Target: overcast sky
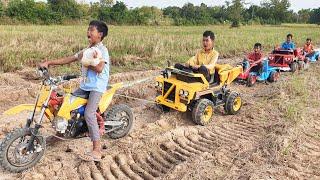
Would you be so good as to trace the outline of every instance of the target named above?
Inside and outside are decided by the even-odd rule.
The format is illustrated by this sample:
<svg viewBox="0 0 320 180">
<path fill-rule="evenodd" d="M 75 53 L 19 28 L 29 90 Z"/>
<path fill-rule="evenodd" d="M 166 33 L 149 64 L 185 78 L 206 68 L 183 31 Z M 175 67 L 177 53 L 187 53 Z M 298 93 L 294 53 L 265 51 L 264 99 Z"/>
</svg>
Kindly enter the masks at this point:
<svg viewBox="0 0 320 180">
<path fill-rule="evenodd" d="M 210 6 L 219 5 L 223 5 L 225 1 L 226 0 L 201 0 L 203 1 L 197 0 L 119 0 L 124 2 L 128 7 L 132 7 L 151 6 L 156 6 L 160 8 L 166 7 L 169 6 L 180 6 L 180 7 L 189 2 L 198 5 L 202 3 L 204 3 Z M 290 0 L 291 4 L 291 8 L 289 9 L 292 9 L 297 12 L 298 10 L 303 9 L 312 8 L 316 8 L 320 7 L 320 0 Z M 261 0 L 247 0 L 244 2 L 260 5 Z M 88 2 L 95 2 L 100 0 L 85 0 Z"/>
</svg>

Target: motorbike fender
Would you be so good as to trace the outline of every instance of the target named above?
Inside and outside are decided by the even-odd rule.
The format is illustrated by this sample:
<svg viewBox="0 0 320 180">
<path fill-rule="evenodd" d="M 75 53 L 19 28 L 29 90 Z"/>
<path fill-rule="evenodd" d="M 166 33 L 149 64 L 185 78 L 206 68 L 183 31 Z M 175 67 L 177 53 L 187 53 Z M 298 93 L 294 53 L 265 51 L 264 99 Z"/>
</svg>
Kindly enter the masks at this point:
<svg viewBox="0 0 320 180">
<path fill-rule="evenodd" d="M 105 112 L 108 107 L 111 103 L 114 95 L 117 90 L 123 87 L 123 83 L 117 83 L 112 85 L 111 84 L 110 88 L 106 89 L 108 90 L 103 94 L 101 99 L 99 103 L 99 109 L 101 113 Z"/>
<path fill-rule="evenodd" d="M 32 111 L 34 110 L 34 106 L 36 105 L 33 104 L 22 104 L 11 108 L 7 110 L 2 114 L 7 115 L 13 115 L 21 113 L 23 111 Z M 40 109 L 40 107 L 37 107 L 36 110 L 39 111 Z"/>
</svg>

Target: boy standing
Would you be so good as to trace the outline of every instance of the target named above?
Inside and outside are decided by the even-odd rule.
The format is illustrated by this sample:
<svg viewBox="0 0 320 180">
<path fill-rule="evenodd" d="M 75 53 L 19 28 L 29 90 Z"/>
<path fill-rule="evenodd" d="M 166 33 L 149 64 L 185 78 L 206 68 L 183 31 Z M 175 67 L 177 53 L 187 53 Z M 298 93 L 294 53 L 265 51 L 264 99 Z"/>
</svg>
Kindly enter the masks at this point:
<svg viewBox="0 0 320 180">
<path fill-rule="evenodd" d="M 100 63 L 98 65 L 94 66 L 89 65 L 86 73 L 82 74 L 83 78 L 79 88 L 72 95 L 79 96 L 84 96 L 88 97 L 88 100 L 85 111 L 85 118 L 89 131 L 90 138 L 93 143 L 93 148 L 92 152 L 82 155 L 81 158 L 87 161 L 101 161 L 101 147 L 99 129 L 96 116 L 96 112 L 100 100 L 107 87 L 109 78 L 109 56 L 107 48 L 102 44 L 102 40 L 106 37 L 108 33 L 108 27 L 104 22 L 95 20 L 90 22 L 87 32 L 87 36 L 89 43 L 89 47 L 87 48 L 95 47 L 99 49 L 102 55 Z M 44 62 L 39 64 L 40 67 L 45 67 L 47 68 L 52 65 L 62 65 L 71 63 L 77 61 L 81 61 L 85 49 L 72 56 Z M 96 53 L 94 58 L 98 58 Z"/>
</svg>

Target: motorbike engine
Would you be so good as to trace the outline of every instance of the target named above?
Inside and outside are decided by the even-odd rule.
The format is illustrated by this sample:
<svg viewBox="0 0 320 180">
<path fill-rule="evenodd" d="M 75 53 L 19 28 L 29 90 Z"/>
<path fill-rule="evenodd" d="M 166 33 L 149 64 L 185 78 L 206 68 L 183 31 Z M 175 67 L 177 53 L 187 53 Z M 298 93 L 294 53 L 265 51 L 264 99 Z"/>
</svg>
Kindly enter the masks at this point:
<svg viewBox="0 0 320 180">
<path fill-rule="evenodd" d="M 65 120 L 65 119 L 57 117 L 53 122 L 53 126 L 58 133 L 64 134 L 66 131 L 68 127 L 68 121 Z"/>
</svg>

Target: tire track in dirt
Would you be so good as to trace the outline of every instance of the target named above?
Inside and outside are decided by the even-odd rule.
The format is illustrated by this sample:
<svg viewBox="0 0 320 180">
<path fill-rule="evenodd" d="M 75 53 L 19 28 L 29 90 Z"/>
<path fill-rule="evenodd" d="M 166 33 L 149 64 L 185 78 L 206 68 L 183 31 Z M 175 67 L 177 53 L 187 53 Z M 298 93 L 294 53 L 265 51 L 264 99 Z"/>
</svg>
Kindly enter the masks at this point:
<svg viewBox="0 0 320 180">
<path fill-rule="evenodd" d="M 254 144 L 252 143 L 262 136 L 263 129 L 252 122 L 245 122 L 233 121 L 232 123 L 228 122 L 220 126 L 202 127 L 192 127 L 175 129 L 166 133 L 160 138 L 155 139 L 152 146 L 148 146 L 142 151 L 137 152 L 133 149 L 130 149 L 129 152 L 120 152 L 117 154 L 112 156 L 108 155 L 100 163 L 96 163 L 96 166 L 99 171 L 92 171 L 91 174 L 100 177 L 102 176 L 106 179 L 134 179 L 138 180 L 143 179 L 147 179 L 168 178 L 173 171 L 179 166 L 200 158 L 205 154 L 215 155 L 217 149 L 222 149 L 230 150 L 229 146 L 235 146 L 245 142 Z M 231 164 L 235 154 L 232 152 L 226 155 L 227 164 Z M 245 130 L 241 133 L 238 133 L 241 129 Z M 228 127 L 224 127 L 227 123 Z"/>
</svg>

